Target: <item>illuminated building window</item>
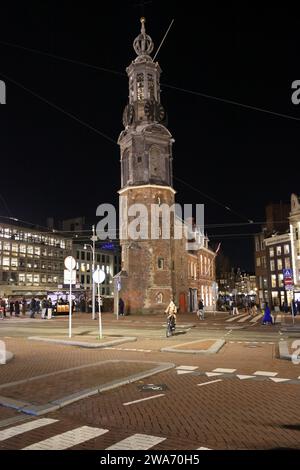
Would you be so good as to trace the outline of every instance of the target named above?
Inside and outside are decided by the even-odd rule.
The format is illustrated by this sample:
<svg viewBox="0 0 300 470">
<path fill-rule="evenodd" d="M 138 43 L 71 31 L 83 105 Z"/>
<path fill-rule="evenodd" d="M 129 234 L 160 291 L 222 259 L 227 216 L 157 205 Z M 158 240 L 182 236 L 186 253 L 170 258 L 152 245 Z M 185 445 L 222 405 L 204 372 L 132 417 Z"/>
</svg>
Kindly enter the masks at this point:
<svg viewBox="0 0 300 470">
<path fill-rule="evenodd" d="M 154 93 L 154 84 L 153 75 L 151 74 L 147 74 L 148 86 L 148 97 L 151 101 L 152 100 L 155 98 Z"/>
<path fill-rule="evenodd" d="M 274 248 L 270 248 L 269 251 L 269 253 L 270 257 L 274 257 Z"/>
<path fill-rule="evenodd" d="M 3 245 L 3 251 L 7 251 L 10 252 L 10 243 L 8 242 L 4 242 Z"/>
<path fill-rule="evenodd" d="M 140 101 L 144 99 L 144 77 L 143 73 L 138 73 L 137 76 L 137 99 Z"/>
<path fill-rule="evenodd" d="M 277 256 L 280 256 L 282 251 L 281 248 L 281 246 L 277 246 L 276 249 Z"/>
<path fill-rule="evenodd" d="M 271 271 L 275 271 L 275 262 L 276 261 L 272 260 L 270 262 L 270 267 Z"/>
<path fill-rule="evenodd" d="M 40 280 L 40 278 L 39 274 L 34 274 L 33 278 L 33 282 L 36 284 L 39 284 Z"/>
<path fill-rule="evenodd" d="M 33 277 L 32 274 L 26 274 L 26 283 L 27 285 L 31 285 L 33 281 Z"/>
<path fill-rule="evenodd" d="M 277 286 L 277 277 L 274 273 L 271 277 L 271 282 L 272 288 L 276 288 Z"/>
<path fill-rule="evenodd" d="M 285 260 L 285 268 L 287 269 L 291 268 L 290 258 L 288 257 L 286 257 Z"/>
<path fill-rule="evenodd" d="M 10 265 L 10 258 L 8 257 L 3 257 L 3 261 L 2 263 L 3 267 L 9 267 Z"/>
<path fill-rule="evenodd" d="M 283 265 L 282 264 L 282 259 L 279 258 L 277 261 L 277 268 L 279 270 L 277 271 L 282 270 Z"/>
<path fill-rule="evenodd" d="M 85 263 L 81 263 L 81 272 L 85 272 L 86 270 Z"/>
<path fill-rule="evenodd" d="M 34 253 L 36 256 L 40 256 L 41 251 L 39 247 L 35 247 L 34 249 Z"/>
<path fill-rule="evenodd" d="M 278 283 L 279 287 L 283 287 L 283 274 L 279 274 L 278 277 Z"/>
<path fill-rule="evenodd" d="M 16 258 L 12 257 L 11 260 L 11 267 L 17 267 L 18 265 L 18 258 Z"/>
<path fill-rule="evenodd" d="M 289 254 L 290 252 L 290 248 L 288 244 L 285 244 L 284 247 L 284 254 Z"/>
<path fill-rule="evenodd" d="M 19 283 L 24 283 L 25 281 L 25 274 L 19 274 Z"/>
<path fill-rule="evenodd" d="M 26 245 L 24 244 L 20 244 L 19 250 L 21 252 L 19 253 L 26 254 Z"/>
</svg>

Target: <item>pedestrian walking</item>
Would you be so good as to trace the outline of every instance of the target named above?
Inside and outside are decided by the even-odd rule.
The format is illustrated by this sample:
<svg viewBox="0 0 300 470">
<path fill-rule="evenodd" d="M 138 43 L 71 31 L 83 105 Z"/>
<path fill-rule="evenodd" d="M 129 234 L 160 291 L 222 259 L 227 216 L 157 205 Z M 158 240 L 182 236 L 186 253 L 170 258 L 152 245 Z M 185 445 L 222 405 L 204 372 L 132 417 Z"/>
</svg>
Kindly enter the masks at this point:
<svg viewBox="0 0 300 470">
<path fill-rule="evenodd" d="M 47 303 L 47 319 L 51 319 L 52 317 L 52 315 L 53 307 L 51 298 L 49 296 Z"/>
<path fill-rule="evenodd" d="M 0 307 L 1 317 L 2 319 L 6 317 L 6 303 L 5 299 L 1 298 L 0 301 Z"/>
<path fill-rule="evenodd" d="M 262 320 L 262 324 L 264 325 L 269 324 L 273 324 L 273 320 L 271 314 L 270 309 L 268 305 L 268 302 L 266 302 L 265 306 L 264 315 Z"/>
<path fill-rule="evenodd" d="M 204 320 L 204 304 L 203 299 L 200 299 L 199 304 L 198 302 L 198 307 L 197 316 L 199 320 Z"/>
<path fill-rule="evenodd" d="M 13 316 L 14 308 L 14 303 L 12 299 L 10 299 L 9 304 L 10 317 L 11 316 Z"/>
<path fill-rule="evenodd" d="M 32 298 L 31 302 L 30 303 L 30 318 L 34 318 L 36 311 L 36 302 L 35 298 Z"/>
<path fill-rule="evenodd" d="M 119 314 L 120 316 L 124 316 L 124 312 L 125 304 L 122 298 L 120 297 L 118 305 L 119 307 Z"/>
<path fill-rule="evenodd" d="M 238 315 L 239 313 L 236 301 L 233 301 L 232 308 L 233 308 L 232 315 Z"/>
<path fill-rule="evenodd" d="M 24 297 L 22 300 L 22 315 L 25 316 L 26 316 L 26 312 L 27 306 L 26 298 Z"/>
<path fill-rule="evenodd" d="M 46 318 L 47 306 L 47 299 L 45 296 L 42 300 L 41 307 L 42 308 L 41 313 L 41 318 L 44 319 Z"/>
<path fill-rule="evenodd" d="M 20 312 L 20 303 L 17 299 L 14 304 L 15 317 L 16 316 L 18 316 L 19 318 Z"/>
</svg>

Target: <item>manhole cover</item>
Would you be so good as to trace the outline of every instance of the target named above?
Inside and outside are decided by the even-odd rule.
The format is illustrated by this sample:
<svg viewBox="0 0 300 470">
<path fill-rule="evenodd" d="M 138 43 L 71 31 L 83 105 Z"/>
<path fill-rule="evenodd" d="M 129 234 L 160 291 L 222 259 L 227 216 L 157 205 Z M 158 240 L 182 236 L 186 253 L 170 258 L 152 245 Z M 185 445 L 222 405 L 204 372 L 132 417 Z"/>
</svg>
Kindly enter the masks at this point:
<svg viewBox="0 0 300 470">
<path fill-rule="evenodd" d="M 163 391 L 167 390 L 167 388 L 166 384 L 147 384 L 143 385 L 139 385 L 138 388 L 141 391 Z"/>
</svg>

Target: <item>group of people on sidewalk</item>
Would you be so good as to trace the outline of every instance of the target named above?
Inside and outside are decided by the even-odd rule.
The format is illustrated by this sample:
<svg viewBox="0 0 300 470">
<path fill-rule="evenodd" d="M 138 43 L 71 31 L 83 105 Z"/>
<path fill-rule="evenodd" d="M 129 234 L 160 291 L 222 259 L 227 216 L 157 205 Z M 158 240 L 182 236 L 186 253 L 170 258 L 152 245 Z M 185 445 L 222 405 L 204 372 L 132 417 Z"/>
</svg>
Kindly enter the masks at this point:
<svg viewBox="0 0 300 470">
<path fill-rule="evenodd" d="M 11 318 L 14 314 L 17 318 L 21 315 L 26 316 L 27 304 L 25 297 L 21 300 L 15 300 L 15 301 L 11 299 L 0 298 L 0 318 L 2 319 L 8 316 L 8 313 Z"/>
</svg>

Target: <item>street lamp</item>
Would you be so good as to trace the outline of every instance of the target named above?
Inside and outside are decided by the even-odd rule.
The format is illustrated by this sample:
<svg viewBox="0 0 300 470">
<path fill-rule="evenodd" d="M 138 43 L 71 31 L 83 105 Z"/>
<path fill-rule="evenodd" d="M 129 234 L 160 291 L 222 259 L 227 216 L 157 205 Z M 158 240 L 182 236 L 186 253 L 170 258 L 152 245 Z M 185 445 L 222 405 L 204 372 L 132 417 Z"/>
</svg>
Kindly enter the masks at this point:
<svg viewBox="0 0 300 470">
<path fill-rule="evenodd" d="M 93 274 L 94 276 L 95 268 L 95 243 L 98 239 L 98 238 L 95 233 L 95 227 L 93 224 L 92 229 L 93 236 L 92 234 L 91 241 L 93 242 L 92 246 L 91 244 L 84 244 L 84 249 L 86 250 L 89 246 L 92 252 L 92 319 L 94 320 L 96 319 L 95 310 L 95 284 Z"/>
</svg>

